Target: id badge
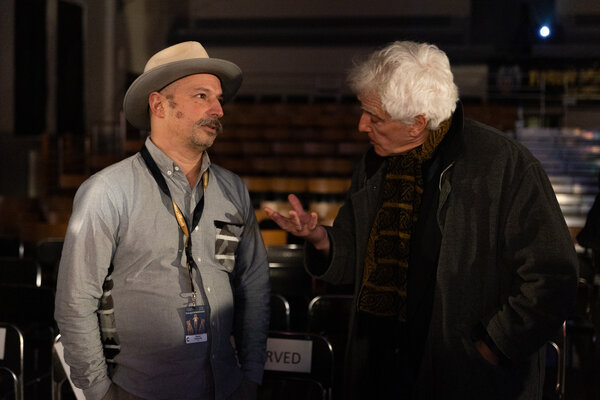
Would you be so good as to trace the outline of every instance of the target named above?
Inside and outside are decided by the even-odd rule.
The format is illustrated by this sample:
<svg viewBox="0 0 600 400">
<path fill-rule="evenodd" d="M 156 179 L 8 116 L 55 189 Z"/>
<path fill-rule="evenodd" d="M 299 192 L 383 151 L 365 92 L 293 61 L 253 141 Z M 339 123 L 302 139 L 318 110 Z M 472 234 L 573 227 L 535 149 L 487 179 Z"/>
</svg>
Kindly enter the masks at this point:
<svg viewBox="0 0 600 400">
<path fill-rule="evenodd" d="M 188 344 L 198 343 L 207 341 L 206 316 L 205 308 L 204 304 L 199 306 L 191 306 L 185 307 L 185 343 Z"/>
</svg>

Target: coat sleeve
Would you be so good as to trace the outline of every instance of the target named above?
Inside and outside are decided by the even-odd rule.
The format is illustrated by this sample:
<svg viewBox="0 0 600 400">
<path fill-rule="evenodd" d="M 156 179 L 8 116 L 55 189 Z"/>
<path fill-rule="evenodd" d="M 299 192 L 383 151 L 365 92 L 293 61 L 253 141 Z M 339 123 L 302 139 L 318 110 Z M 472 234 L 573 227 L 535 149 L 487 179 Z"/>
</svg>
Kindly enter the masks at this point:
<svg viewBox="0 0 600 400">
<path fill-rule="evenodd" d="M 356 224 L 355 220 L 352 200 L 353 194 L 360 190 L 362 178 L 359 177 L 360 173 L 360 167 L 356 167 L 352 179 L 352 183 L 345 200 L 336 217 L 332 226 L 326 228 L 330 242 L 330 252 L 328 257 L 319 252 L 310 244 L 306 242 L 305 251 L 305 268 L 310 275 L 324 281 L 335 285 L 340 284 L 350 284 L 354 282 L 355 276 L 356 254 Z"/>
<path fill-rule="evenodd" d="M 506 299 L 499 309 L 484 324 L 487 332 L 500 351 L 510 360 L 518 360 L 532 353 L 542 346 L 548 339 L 556 335 L 561 325 L 572 309 L 578 282 L 578 263 L 572 240 L 549 180 L 539 164 L 534 162 L 522 172 L 522 178 L 509 202 L 503 233 L 499 239 L 503 241 L 502 256 L 512 275 L 510 291 Z"/>
<path fill-rule="evenodd" d="M 55 318 L 59 327 L 66 361 L 69 364 L 73 383 L 84 391 L 87 399 L 101 399 L 108 390 L 111 382 L 109 378 L 101 341 L 97 312 L 102 294 L 102 285 L 107 275 L 115 245 L 115 235 L 118 218 L 109 195 L 108 189 L 98 178 L 92 178 L 82 185 L 75 196 L 72 215 L 70 219 L 59 268 L 56 296 Z"/>
</svg>

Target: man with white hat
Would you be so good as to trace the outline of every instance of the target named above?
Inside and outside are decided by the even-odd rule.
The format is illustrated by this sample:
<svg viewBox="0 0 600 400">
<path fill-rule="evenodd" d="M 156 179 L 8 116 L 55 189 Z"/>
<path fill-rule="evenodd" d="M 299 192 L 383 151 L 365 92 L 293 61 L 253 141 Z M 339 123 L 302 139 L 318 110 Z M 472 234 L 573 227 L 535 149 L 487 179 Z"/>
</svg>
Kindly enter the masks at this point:
<svg viewBox="0 0 600 400">
<path fill-rule="evenodd" d="M 59 270 L 55 313 L 73 382 L 91 399 L 253 399 L 262 380 L 269 315 L 270 288 L 267 256 L 247 190 L 239 177 L 211 163 L 206 151 L 221 131 L 222 103 L 231 99 L 240 87 L 242 79 L 241 69 L 231 62 L 210 57 L 198 42 L 186 42 L 171 46 L 155 54 L 147 63 L 143 73 L 130 86 L 124 100 L 124 113 L 131 125 L 151 132 L 141 152 L 95 174 L 82 185 L 76 194 Z"/>
</svg>

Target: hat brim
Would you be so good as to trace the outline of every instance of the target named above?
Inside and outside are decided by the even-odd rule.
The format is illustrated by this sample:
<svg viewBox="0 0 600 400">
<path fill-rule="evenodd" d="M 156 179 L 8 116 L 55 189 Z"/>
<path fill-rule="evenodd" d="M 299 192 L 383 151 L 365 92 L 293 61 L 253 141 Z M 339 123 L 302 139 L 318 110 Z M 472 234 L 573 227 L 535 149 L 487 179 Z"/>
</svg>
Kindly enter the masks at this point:
<svg viewBox="0 0 600 400">
<path fill-rule="evenodd" d="M 124 97 L 123 107 L 126 118 L 135 128 L 150 131 L 150 122 L 148 106 L 149 95 L 153 92 L 160 90 L 171 83 L 186 76 L 197 74 L 211 74 L 217 76 L 221 81 L 223 101 L 226 102 L 232 99 L 237 92 L 242 82 L 242 73 L 240 68 L 233 63 L 222 59 L 206 58 L 197 58 L 177 61 L 157 66 L 143 73 L 131 84 Z"/>
</svg>

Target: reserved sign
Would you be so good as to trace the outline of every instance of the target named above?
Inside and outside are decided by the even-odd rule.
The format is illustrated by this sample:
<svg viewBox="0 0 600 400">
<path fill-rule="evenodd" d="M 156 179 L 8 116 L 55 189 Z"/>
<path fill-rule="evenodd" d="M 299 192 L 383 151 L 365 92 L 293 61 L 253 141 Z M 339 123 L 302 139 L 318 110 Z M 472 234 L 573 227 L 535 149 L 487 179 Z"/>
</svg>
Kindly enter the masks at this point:
<svg viewBox="0 0 600 400">
<path fill-rule="evenodd" d="M 0 328 L 0 360 L 3 360 L 5 355 L 6 337 L 6 328 Z"/>
<path fill-rule="evenodd" d="M 287 371 L 307 373 L 311 373 L 312 344 L 312 340 L 283 339 L 278 338 L 267 338 L 267 358 L 265 366 L 265 370 L 280 371 Z"/>
</svg>

